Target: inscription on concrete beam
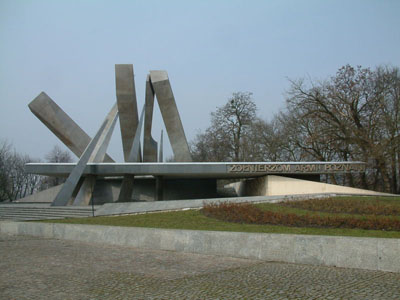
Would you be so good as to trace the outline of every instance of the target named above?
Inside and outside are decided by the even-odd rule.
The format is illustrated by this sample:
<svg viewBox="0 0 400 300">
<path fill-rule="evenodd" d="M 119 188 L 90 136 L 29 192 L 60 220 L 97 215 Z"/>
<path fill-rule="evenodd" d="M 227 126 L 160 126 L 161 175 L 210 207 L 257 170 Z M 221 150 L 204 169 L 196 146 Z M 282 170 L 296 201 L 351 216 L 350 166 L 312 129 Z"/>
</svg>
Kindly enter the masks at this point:
<svg viewBox="0 0 400 300">
<path fill-rule="evenodd" d="M 360 164 L 327 163 L 325 164 L 236 164 L 228 165 L 227 168 L 228 173 L 330 173 L 341 172 L 339 173 L 348 172 L 365 172 L 365 164 Z"/>
</svg>

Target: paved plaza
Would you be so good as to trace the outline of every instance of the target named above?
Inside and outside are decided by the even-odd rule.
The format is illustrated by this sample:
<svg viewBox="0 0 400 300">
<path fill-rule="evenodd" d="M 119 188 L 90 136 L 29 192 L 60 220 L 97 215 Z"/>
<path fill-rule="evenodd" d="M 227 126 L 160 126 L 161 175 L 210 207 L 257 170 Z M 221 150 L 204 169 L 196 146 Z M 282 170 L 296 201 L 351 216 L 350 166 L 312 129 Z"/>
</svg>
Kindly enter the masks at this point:
<svg viewBox="0 0 400 300">
<path fill-rule="evenodd" d="M 384 272 L 267 262 L 255 260 L 164 251 L 143 250 L 129 247 L 102 245 L 25 236 L 12 236 L 2 234 L 0 238 L 0 299 L 152 299 L 400 299 L 400 274 Z"/>
</svg>

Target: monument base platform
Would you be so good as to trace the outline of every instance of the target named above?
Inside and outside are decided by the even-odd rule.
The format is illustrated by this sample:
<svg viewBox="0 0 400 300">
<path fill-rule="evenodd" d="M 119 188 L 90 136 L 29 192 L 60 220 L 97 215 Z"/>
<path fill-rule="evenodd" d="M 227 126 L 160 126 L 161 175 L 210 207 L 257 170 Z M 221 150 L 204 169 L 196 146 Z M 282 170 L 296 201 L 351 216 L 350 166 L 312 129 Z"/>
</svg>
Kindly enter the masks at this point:
<svg viewBox="0 0 400 300">
<path fill-rule="evenodd" d="M 241 197 L 246 196 L 279 196 L 309 194 L 318 194 L 331 193 L 357 195 L 368 195 L 393 196 L 392 194 L 377 192 L 368 190 L 330 184 L 295 178 L 271 175 L 264 176 L 252 179 L 248 179 L 227 185 L 236 191 L 237 195 Z"/>
<path fill-rule="evenodd" d="M 193 179 L 158 178 L 151 176 L 146 176 L 142 177 L 138 177 L 134 179 L 134 187 L 131 202 L 140 201 L 174 200 L 197 199 L 205 199 L 218 197 L 217 192 L 217 179 L 204 178 L 202 179 L 197 178 Z M 117 202 L 119 196 L 122 178 L 101 178 L 97 179 L 93 191 L 93 197 L 94 205 Z M 52 202 L 63 185 L 59 185 L 43 191 L 42 191 L 18 200 L 18 202 L 27 203 L 45 203 Z M 157 180 L 159 183 L 157 187 Z"/>
</svg>

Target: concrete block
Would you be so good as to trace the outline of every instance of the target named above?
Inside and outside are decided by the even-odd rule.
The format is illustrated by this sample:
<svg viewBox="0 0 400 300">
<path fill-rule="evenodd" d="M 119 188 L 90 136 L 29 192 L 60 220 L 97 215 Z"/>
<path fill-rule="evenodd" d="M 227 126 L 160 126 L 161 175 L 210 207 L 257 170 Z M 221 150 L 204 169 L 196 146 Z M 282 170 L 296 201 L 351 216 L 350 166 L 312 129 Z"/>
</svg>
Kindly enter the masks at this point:
<svg viewBox="0 0 400 300">
<path fill-rule="evenodd" d="M 336 244 L 337 266 L 340 267 L 345 267 L 378 270 L 378 246 L 377 239 L 369 238 L 341 237 L 336 237 Z"/>
<path fill-rule="evenodd" d="M 19 226 L 19 223 L 10 221 L 0 221 L 0 233 L 5 234 L 17 235 L 19 234 L 18 230 Z"/>
<path fill-rule="evenodd" d="M 184 230 L 160 230 L 161 235 L 160 236 L 159 243 L 161 249 L 171 251 L 176 251 L 183 252 L 185 249 L 188 242 L 188 240 L 189 232 Z"/>
<path fill-rule="evenodd" d="M 378 269 L 384 271 L 395 272 L 399 272 L 400 268 L 400 239 L 377 239 L 378 263 Z M 398 259 L 392 259 L 396 257 Z"/>
<path fill-rule="evenodd" d="M 27 235 L 38 236 L 48 238 L 52 238 L 53 236 L 53 224 L 49 223 L 36 223 L 32 222 L 28 223 L 29 222 L 24 222 L 20 224 L 18 228 L 18 234 Z"/>
<path fill-rule="evenodd" d="M 294 262 L 297 263 L 317 265 L 321 265 L 336 266 L 337 262 L 336 249 L 336 238 L 327 237 L 321 236 L 299 236 L 293 235 L 292 237 L 294 240 Z"/>
<path fill-rule="evenodd" d="M 190 230 L 187 239 L 187 244 L 184 249 L 185 252 L 188 252 L 204 254 L 211 254 L 211 250 L 213 241 L 213 237 L 214 237 L 211 232 L 205 231 L 198 231 Z"/>
<path fill-rule="evenodd" d="M 260 240 L 260 250 L 258 258 L 262 260 L 273 261 L 281 261 L 293 263 L 295 262 L 295 256 L 294 247 L 295 240 L 292 235 L 278 234 L 263 234 Z"/>
<path fill-rule="evenodd" d="M 237 232 L 239 233 L 230 233 L 231 239 L 234 243 L 232 246 L 233 252 L 232 256 L 259 259 L 261 250 L 261 246 L 262 234 L 253 234 L 243 233 Z"/>
<path fill-rule="evenodd" d="M 68 239 L 66 238 L 65 237 L 65 232 L 68 227 L 63 224 L 54 223 L 53 226 L 53 237 L 57 239 Z"/>
</svg>

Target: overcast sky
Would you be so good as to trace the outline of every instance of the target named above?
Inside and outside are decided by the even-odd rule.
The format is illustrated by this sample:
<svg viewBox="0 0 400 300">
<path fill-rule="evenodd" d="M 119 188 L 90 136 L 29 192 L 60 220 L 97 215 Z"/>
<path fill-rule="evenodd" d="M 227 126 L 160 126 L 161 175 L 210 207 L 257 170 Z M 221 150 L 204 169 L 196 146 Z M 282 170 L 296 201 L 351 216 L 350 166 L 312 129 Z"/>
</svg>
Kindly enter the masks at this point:
<svg viewBox="0 0 400 300">
<path fill-rule="evenodd" d="M 18 152 L 42 159 L 56 144 L 66 148 L 30 111 L 26 105 L 43 90 L 92 137 L 116 100 L 115 91 L 114 64 L 129 63 L 134 65 L 138 107 L 143 107 L 145 82 L 147 71 L 158 69 L 167 70 L 188 140 L 192 140 L 199 130 L 204 130 L 210 123 L 210 112 L 223 105 L 232 93 L 238 91 L 251 91 L 261 117 L 269 119 L 285 106 L 285 91 L 289 86 L 288 78 L 293 79 L 308 77 L 318 80 L 334 75 L 338 68 L 346 64 L 373 68 L 381 63 L 400 67 L 400 0 L 289 1 L 220 0 L 200 1 L 120 1 L 50 0 L 46 1 L 0 0 L 0 141 L 5 139 L 13 144 Z M 123 160 L 120 130 L 117 125 L 108 152 L 118 161 Z M 163 123 L 156 103 L 152 136 L 158 141 Z M 171 155 L 170 146 L 163 151 Z"/>
</svg>

